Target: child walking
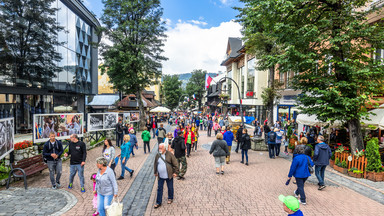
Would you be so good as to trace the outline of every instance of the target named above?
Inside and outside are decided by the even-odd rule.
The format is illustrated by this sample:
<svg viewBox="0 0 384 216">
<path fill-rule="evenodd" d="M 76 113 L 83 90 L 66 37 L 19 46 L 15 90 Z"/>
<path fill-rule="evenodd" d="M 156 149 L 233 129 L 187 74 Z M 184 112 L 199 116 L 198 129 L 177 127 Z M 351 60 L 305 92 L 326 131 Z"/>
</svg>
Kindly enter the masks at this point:
<svg viewBox="0 0 384 216">
<path fill-rule="evenodd" d="M 97 193 L 94 193 L 94 196 L 92 201 L 93 205 L 93 208 L 96 209 L 95 213 L 92 215 L 95 216 L 99 215 L 99 213 L 97 209 Z M 93 182 L 93 191 L 95 191 L 96 183 L 96 177 L 97 173 L 93 173 L 91 176 L 91 178 L 90 178 Z"/>
</svg>

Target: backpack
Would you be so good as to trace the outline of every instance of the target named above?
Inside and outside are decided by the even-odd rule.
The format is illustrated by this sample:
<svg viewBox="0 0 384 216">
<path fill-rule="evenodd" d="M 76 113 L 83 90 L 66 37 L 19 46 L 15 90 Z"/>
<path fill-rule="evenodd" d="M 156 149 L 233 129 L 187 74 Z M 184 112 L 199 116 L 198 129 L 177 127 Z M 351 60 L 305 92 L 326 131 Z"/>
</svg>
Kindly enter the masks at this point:
<svg viewBox="0 0 384 216">
<path fill-rule="evenodd" d="M 270 132 L 268 137 L 269 139 L 269 141 L 274 142 L 275 142 L 276 138 L 276 133 L 274 132 Z"/>
</svg>

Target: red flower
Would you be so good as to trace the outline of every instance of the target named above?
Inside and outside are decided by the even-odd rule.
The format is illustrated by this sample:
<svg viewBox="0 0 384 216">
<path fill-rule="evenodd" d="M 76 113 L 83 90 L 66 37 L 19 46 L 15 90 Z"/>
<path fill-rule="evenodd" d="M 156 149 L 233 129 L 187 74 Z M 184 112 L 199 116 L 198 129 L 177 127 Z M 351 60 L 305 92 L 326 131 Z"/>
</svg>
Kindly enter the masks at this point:
<svg viewBox="0 0 384 216">
<path fill-rule="evenodd" d="M 362 151 L 364 152 L 366 150 L 363 149 Z"/>
</svg>

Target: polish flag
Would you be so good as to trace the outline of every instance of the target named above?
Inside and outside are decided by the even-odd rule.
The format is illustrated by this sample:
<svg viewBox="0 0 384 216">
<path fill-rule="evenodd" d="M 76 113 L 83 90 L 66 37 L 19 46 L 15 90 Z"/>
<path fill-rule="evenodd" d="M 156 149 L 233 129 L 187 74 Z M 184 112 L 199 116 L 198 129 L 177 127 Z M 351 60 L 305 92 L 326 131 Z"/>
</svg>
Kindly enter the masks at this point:
<svg viewBox="0 0 384 216">
<path fill-rule="evenodd" d="M 193 95 L 193 99 L 196 100 L 196 97 L 194 93 Z"/>
<path fill-rule="evenodd" d="M 208 89 L 210 85 L 211 81 L 212 83 L 212 78 L 207 74 L 206 73 L 205 84 L 206 89 Z"/>
</svg>

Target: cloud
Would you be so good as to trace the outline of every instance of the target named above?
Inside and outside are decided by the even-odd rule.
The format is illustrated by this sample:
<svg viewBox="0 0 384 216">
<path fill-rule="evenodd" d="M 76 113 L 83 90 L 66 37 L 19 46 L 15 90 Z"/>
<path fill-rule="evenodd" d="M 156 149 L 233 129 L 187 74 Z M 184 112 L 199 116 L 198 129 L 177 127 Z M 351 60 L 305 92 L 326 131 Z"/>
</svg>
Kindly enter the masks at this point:
<svg viewBox="0 0 384 216">
<path fill-rule="evenodd" d="M 168 36 L 164 49 L 165 50 L 164 55 L 170 59 L 163 63 L 163 74 L 178 74 L 191 72 L 195 69 L 201 69 L 206 70 L 209 72 L 216 72 L 226 70 L 220 64 L 224 59 L 228 41 L 228 37 L 241 37 L 240 31 L 241 27 L 238 23 L 231 21 L 221 23 L 218 27 L 204 28 L 199 24 L 190 21 L 184 22 L 180 20 L 171 29 L 170 27 L 166 33 Z"/>
<path fill-rule="evenodd" d="M 209 23 L 207 23 L 203 21 L 193 20 L 189 20 L 189 22 L 190 22 L 197 25 L 203 25 L 204 26 L 208 24 Z"/>
</svg>

